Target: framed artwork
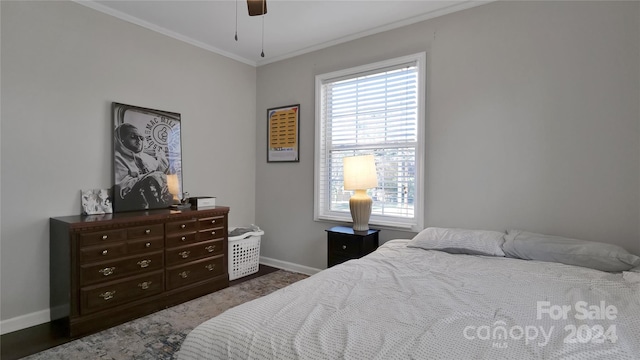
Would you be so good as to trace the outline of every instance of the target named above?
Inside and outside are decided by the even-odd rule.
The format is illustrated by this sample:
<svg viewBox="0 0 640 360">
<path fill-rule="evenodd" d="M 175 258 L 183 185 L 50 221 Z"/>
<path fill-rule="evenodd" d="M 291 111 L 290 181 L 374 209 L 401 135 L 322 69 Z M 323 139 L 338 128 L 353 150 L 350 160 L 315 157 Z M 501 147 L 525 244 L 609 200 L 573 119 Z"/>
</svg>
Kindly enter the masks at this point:
<svg viewBox="0 0 640 360">
<path fill-rule="evenodd" d="M 299 162 L 299 116 L 300 104 L 268 109 L 267 112 L 267 162 Z"/>
<path fill-rule="evenodd" d="M 160 208 L 167 208 L 182 196 L 181 124 L 181 117 L 179 113 L 151 109 L 118 103 L 112 104 L 114 150 L 113 157 L 114 169 L 113 208 L 114 212 L 118 212 Z"/>
<path fill-rule="evenodd" d="M 108 214 L 113 212 L 112 207 L 112 200 L 108 189 L 92 189 L 88 190 L 81 190 L 81 198 L 82 214 L 85 215 Z"/>
</svg>

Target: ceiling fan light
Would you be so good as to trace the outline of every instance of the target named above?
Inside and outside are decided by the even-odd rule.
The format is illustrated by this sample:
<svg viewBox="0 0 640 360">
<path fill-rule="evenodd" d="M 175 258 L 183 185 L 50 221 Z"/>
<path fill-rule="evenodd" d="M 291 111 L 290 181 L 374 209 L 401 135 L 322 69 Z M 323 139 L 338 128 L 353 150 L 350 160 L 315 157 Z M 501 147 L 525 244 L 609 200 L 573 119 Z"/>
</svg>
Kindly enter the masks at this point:
<svg viewBox="0 0 640 360">
<path fill-rule="evenodd" d="M 267 12 L 266 0 L 247 0 L 247 4 L 248 8 L 249 16 L 258 16 L 266 14 Z"/>
</svg>

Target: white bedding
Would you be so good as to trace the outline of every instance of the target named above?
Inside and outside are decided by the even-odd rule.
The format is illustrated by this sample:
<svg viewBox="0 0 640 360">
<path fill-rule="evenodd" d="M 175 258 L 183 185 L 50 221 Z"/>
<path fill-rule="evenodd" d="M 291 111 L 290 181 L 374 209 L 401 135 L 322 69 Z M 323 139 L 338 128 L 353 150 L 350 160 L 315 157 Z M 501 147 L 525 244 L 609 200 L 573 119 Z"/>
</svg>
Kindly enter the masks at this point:
<svg viewBox="0 0 640 360">
<path fill-rule="evenodd" d="M 497 257 L 453 254 L 405 247 L 407 240 L 394 240 L 386 243 L 373 253 L 361 259 L 349 261 L 321 272 L 264 297 L 235 307 L 197 327 L 186 338 L 178 354 L 178 359 L 399 359 L 640 359 L 640 273 L 613 274 L 569 265 Z M 595 319 L 579 319 L 587 314 Z"/>
</svg>

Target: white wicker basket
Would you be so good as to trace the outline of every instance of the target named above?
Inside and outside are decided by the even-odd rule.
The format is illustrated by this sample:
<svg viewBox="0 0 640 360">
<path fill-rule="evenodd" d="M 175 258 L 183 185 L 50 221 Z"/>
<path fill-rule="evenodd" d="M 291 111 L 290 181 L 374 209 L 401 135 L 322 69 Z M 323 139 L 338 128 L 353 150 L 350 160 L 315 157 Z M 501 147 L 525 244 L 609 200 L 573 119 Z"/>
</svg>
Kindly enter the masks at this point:
<svg viewBox="0 0 640 360">
<path fill-rule="evenodd" d="M 235 238 L 229 237 L 228 245 L 229 257 L 229 280 L 233 280 L 245 276 L 258 272 L 259 268 L 260 245 L 261 237 L 264 233 L 263 231 L 247 233 L 241 236 Z M 235 228 L 229 228 L 230 233 Z"/>
</svg>

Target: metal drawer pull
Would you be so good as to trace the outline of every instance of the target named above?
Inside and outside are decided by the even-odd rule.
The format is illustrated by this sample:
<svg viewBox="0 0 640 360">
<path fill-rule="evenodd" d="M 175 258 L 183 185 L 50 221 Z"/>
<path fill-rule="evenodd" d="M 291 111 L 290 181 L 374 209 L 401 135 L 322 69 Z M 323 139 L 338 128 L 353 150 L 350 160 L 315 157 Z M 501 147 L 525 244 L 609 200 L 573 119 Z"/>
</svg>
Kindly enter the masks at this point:
<svg viewBox="0 0 640 360">
<path fill-rule="evenodd" d="M 342 245 L 342 249 L 344 250 L 348 247 L 346 245 Z"/>
<path fill-rule="evenodd" d="M 108 237 L 108 235 L 102 235 L 102 240 L 106 240 Z"/>
<path fill-rule="evenodd" d="M 216 231 L 212 231 L 211 234 L 211 235 L 215 235 L 216 233 Z"/>
<path fill-rule="evenodd" d="M 185 223 L 184 225 L 183 223 L 180 227 L 183 229 L 186 227 Z"/>
<path fill-rule="evenodd" d="M 144 268 L 148 267 L 151 262 L 151 260 L 143 260 L 137 263 L 141 268 Z"/>
<path fill-rule="evenodd" d="M 182 236 L 181 239 L 181 241 L 185 241 L 186 240 L 186 236 Z"/>
<path fill-rule="evenodd" d="M 180 252 L 179 255 L 183 258 L 187 258 L 189 256 L 190 252 L 191 251 L 182 251 L 184 252 Z"/>
<path fill-rule="evenodd" d="M 215 267 L 215 264 L 208 264 L 210 265 L 206 265 L 205 267 L 208 271 L 212 271 Z"/>
<path fill-rule="evenodd" d="M 211 245 L 209 246 L 208 246 L 204 249 L 207 250 L 208 252 L 212 252 L 214 251 L 216 246 L 215 245 Z"/>
<path fill-rule="evenodd" d="M 145 232 L 145 234 L 150 234 L 151 232 L 151 230 L 150 229 L 146 229 Z"/>
<path fill-rule="evenodd" d="M 101 297 L 106 301 L 112 299 L 116 292 L 115 290 L 113 291 L 107 291 L 99 295 Z"/>
<path fill-rule="evenodd" d="M 146 248 L 149 248 L 151 245 L 151 243 L 147 242 L 145 245 Z"/>
<path fill-rule="evenodd" d="M 215 224 L 216 222 L 215 218 L 214 220 L 211 221 L 211 224 Z"/>
<path fill-rule="evenodd" d="M 105 276 L 108 276 L 114 273 L 115 267 L 106 267 L 108 268 L 100 269 L 99 272 L 101 273 Z"/>
<path fill-rule="evenodd" d="M 149 287 L 152 282 L 150 281 L 146 281 L 144 282 L 138 284 L 138 285 L 141 289 L 145 290 L 149 288 Z"/>
<path fill-rule="evenodd" d="M 102 255 L 107 255 L 108 251 L 109 250 L 103 250 L 102 253 Z"/>
<path fill-rule="evenodd" d="M 178 274 L 178 275 L 183 278 L 183 279 L 188 277 L 190 272 L 191 271 L 184 271 Z"/>
</svg>

